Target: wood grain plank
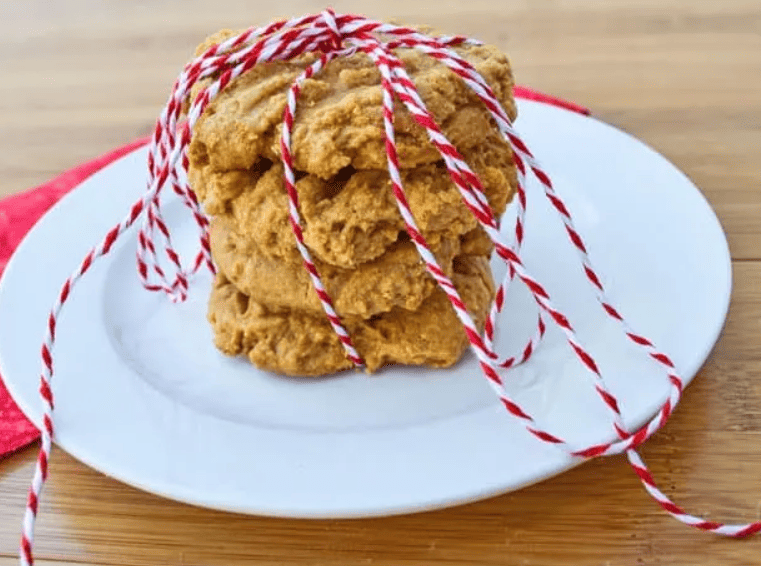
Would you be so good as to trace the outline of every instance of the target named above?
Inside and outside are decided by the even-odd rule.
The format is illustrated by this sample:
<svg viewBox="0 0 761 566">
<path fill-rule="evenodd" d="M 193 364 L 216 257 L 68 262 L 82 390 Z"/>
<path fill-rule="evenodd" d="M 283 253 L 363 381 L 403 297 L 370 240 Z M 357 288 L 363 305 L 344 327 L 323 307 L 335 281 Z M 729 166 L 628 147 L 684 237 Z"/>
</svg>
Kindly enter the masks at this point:
<svg viewBox="0 0 761 566">
<path fill-rule="evenodd" d="M 83 562 L 69 562 L 50 560 L 35 560 L 35 566 L 81 566 Z M 0 566 L 18 566 L 19 563 L 17 558 L 13 557 L 0 557 Z M 93 566 L 107 566 L 103 564 L 97 564 L 87 563 Z"/>
</svg>

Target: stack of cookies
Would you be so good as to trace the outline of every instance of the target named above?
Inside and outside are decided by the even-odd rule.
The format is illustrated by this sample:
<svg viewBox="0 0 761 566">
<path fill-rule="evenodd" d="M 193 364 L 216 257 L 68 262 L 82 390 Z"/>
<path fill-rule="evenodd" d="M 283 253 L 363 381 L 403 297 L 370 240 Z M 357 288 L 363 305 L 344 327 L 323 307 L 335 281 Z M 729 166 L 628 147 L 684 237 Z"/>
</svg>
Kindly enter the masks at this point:
<svg viewBox="0 0 761 566">
<path fill-rule="evenodd" d="M 445 367 L 456 363 L 469 343 L 445 294 L 438 288 L 406 233 L 393 196 L 386 167 L 379 73 L 367 57 L 361 54 L 332 61 L 318 76 L 303 83 L 291 141 L 305 240 L 336 310 L 370 372 L 391 363 Z M 257 367 L 291 375 L 322 375 L 353 367 L 327 320 L 299 254 L 288 219 L 288 201 L 283 182 L 279 140 L 287 89 L 315 57 L 308 55 L 292 61 L 262 64 L 235 80 L 211 102 L 195 126 L 190 147 L 189 180 L 211 219 L 210 238 L 218 273 L 209 302 L 208 316 L 218 349 L 229 355 L 246 355 Z M 397 104 L 395 125 L 402 179 L 414 217 L 443 269 L 452 279 L 475 320 L 482 325 L 495 291 L 488 260 L 492 245 L 462 201 L 439 154 L 401 104 Z M 483 105 L 458 77 L 420 52 L 399 49 L 398 53 L 437 123 L 481 179 L 494 214 L 501 215 L 515 191 L 516 179 L 512 153 Z M 470 46 L 456 49 L 488 82 L 510 116 L 515 118 L 511 73 L 507 58 L 492 47 Z M 234 34 L 222 31 L 204 42 L 199 51 Z"/>
</svg>

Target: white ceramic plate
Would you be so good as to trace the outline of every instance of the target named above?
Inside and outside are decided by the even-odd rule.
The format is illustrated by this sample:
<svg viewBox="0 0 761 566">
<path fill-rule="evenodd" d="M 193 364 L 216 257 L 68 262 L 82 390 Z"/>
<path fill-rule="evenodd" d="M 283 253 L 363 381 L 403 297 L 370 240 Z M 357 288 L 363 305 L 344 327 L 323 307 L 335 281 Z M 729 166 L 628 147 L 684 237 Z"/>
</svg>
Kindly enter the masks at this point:
<svg viewBox="0 0 761 566">
<path fill-rule="evenodd" d="M 257 514 L 300 517 L 345 517 L 395 514 L 445 506 L 513 490 L 563 471 L 578 462 L 532 437 L 501 408 L 470 355 L 451 370 L 390 368 L 371 377 L 351 371 L 325 379 L 288 379 L 217 354 L 204 313 L 210 277 L 196 279 L 190 301 L 179 306 L 141 289 L 134 267 L 135 234 L 131 233 L 80 282 L 60 321 L 55 358 L 57 444 L 80 460 L 109 475 L 150 492 L 198 505 Z M 708 355 L 722 328 L 730 298 L 731 264 L 723 231 L 709 206 L 691 182 L 661 156 L 628 135 L 595 120 L 538 103 L 521 102 L 518 126 L 566 198 L 607 287 L 633 326 L 668 352 L 689 381 Z M 108 166 L 67 196 L 36 225 L 9 263 L 0 288 L 0 369 L 15 400 L 34 421 L 40 423 L 38 393 L 39 349 L 46 315 L 64 278 L 144 189 L 144 148 Z M 656 411 L 668 392 L 664 374 L 617 334 L 598 308 L 558 220 L 532 182 L 530 186 L 525 257 L 528 267 L 547 287 L 597 359 L 631 426 L 642 422 Z M 530 363 L 506 377 L 510 392 L 549 430 L 578 445 L 611 438 L 610 421 L 587 376 L 556 330 L 551 332 Z M 517 284 L 510 292 L 498 342 L 505 353 L 521 345 L 532 330 L 536 314 L 527 292 Z M 177 202 L 167 208 L 177 242 L 191 244 L 191 221 Z"/>
</svg>

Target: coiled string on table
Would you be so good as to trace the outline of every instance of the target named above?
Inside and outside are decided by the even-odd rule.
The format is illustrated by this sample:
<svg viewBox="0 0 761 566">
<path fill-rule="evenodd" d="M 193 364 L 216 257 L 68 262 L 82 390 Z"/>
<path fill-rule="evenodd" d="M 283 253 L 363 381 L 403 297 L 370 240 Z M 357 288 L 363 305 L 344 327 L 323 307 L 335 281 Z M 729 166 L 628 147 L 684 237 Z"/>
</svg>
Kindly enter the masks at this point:
<svg viewBox="0 0 761 566">
<path fill-rule="evenodd" d="M 185 177 L 189 165 L 187 150 L 193 127 L 210 101 L 232 81 L 259 63 L 292 59 L 309 52 L 320 55 L 295 81 L 289 90 L 282 125 L 281 150 L 291 226 L 304 263 L 328 319 L 349 357 L 358 366 L 364 364 L 326 291 L 303 238 L 291 151 L 291 137 L 301 85 L 335 58 L 364 52 L 380 71 L 387 164 L 394 196 L 408 233 L 428 271 L 448 297 L 464 329 L 483 374 L 508 412 L 521 421 L 532 435 L 577 457 L 588 458 L 625 453 L 634 472 L 657 503 L 677 520 L 700 529 L 731 537 L 742 537 L 761 532 L 761 522 L 731 525 L 708 521 L 687 513 L 662 493 L 635 449 L 665 424 L 682 396 L 683 382 L 670 358 L 645 337 L 631 328 L 606 293 L 568 209 L 543 168 L 520 137 L 492 91 L 475 69 L 450 48 L 479 42 L 461 36 L 430 37 L 410 28 L 381 23 L 355 15 L 338 15 L 328 9 L 320 14 L 278 21 L 262 28 L 251 28 L 212 47 L 186 65 L 175 82 L 169 100 L 159 117 L 149 146 L 147 190 L 121 222 L 112 228 L 64 283 L 47 320 L 46 334 L 41 349 L 40 393 L 43 404 L 42 439 L 22 525 L 20 564 L 33 565 L 34 528 L 54 437 L 53 354 L 58 316 L 75 286 L 99 258 L 107 254 L 119 238 L 142 217 L 137 239 L 137 269 L 145 289 L 165 292 L 173 302 L 185 301 L 192 276 L 204 267 L 214 273 L 208 234 L 208 221 Z M 544 194 L 558 214 L 580 260 L 580 266 L 605 314 L 616 322 L 625 336 L 648 356 L 662 366 L 670 384 L 669 397 L 650 421 L 633 433 L 624 428 L 617 398 L 610 392 L 597 365 L 578 338 L 569 319 L 554 304 L 547 290 L 526 269 L 519 254 L 524 237 L 527 200 L 526 176 L 529 172 L 538 180 Z M 438 150 L 463 201 L 493 242 L 496 253 L 508 268 L 500 286 L 481 334 L 457 291 L 435 259 L 411 212 L 400 176 L 394 129 L 395 101 L 401 102 Z M 440 129 L 393 50 L 401 47 L 419 50 L 449 68 L 478 96 L 513 149 L 518 175 L 514 242 L 508 244 L 488 203 L 480 180 Z M 545 334 L 547 319 L 558 325 L 610 414 L 616 440 L 585 447 L 569 446 L 558 432 L 550 432 L 508 395 L 498 370 L 512 368 L 528 360 Z M 503 358 L 492 348 L 497 316 L 503 307 L 506 289 L 517 278 L 530 290 L 538 309 L 537 328 L 524 347 L 514 354 Z M 161 210 L 162 190 L 168 185 L 190 210 L 198 229 L 200 248 L 187 266 L 175 250 Z M 182 113 L 193 86 L 207 78 L 210 82 L 196 94 L 183 121 Z"/>
</svg>

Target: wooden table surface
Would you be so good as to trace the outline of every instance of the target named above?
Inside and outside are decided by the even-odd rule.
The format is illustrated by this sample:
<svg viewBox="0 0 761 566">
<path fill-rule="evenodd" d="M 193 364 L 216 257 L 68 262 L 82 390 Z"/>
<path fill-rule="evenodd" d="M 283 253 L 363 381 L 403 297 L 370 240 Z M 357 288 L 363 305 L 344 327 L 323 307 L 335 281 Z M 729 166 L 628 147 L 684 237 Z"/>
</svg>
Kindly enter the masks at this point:
<svg viewBox="0 0 761 566">
<path fill-rule="evenodd" d="M 449 32 L 461 32 L 497 44 L 511 56 L 518 81 L 588 105 L 597 116 L 641 138 L 668 157 L 697 183 L 718 213 L 729 237 L 734 265 L 735 289 L 725 333 L 669 424 L 642 450 L 665 491 L 690 510 L 716 520 L 740 521 L 760 518 L 761 506 L 761 5 L 758 0 L 508 0 L 335 1 L 335 9 L 434 25 Z M 239 564 L 243 565 L 480 564 L 556 566 L 725 565 L 761 564 L 761 539 L 734 541 L 699 533 L 677 524 L 650 501 L 621 457 L 594 461 L 553 479 L 515 493 L 451 509 L 402 517 L 347 521 L 299 521 L 241 516 L 199 509 L 145 494 L 103 476 L 55 449 L 50 482 L 41 511 L 37 547 L 41 564 Z M 12 194 L 39 183 L 69 167 L 148 132 L 178 70 L 197 42 L 214 29 L 262 23 L 276 16 L 317 11 L 323 6 L 310 0 L 244 1 L 159 0 L 136 2 L 110 0 L 0 1 L 0 194 Z M 14 564 L 20 519 L 36 450 L 29 449 L 0 462 L 0 566 Z"/>
</svg>

